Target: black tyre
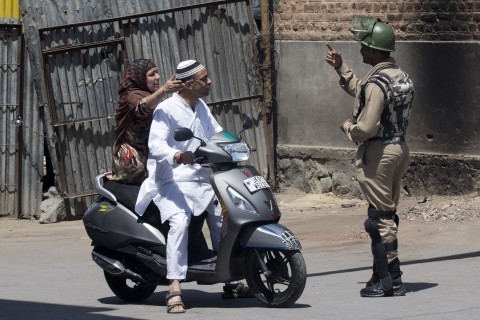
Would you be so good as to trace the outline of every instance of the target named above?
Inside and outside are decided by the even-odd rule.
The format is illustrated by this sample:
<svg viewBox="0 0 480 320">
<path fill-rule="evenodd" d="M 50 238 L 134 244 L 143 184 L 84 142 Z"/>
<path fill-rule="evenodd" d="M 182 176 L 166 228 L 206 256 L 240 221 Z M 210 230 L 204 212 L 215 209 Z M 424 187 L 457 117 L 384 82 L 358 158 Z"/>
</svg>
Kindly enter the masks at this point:
<svg viewBox="0 0 480 320">
<path fill-rule="evenodd" d="M 157 286 L 155 285 L 136 283 L 130 280 L 123 277 L 118 277 L 112 275 L 106 271 L 104 271 L 104 275 L 107 283 L 109 287 L 115 295 L 126 302 L 141 302 L 145 300 L 151 296 L 154 292 Z"/>
<path fill-rule="evenodd" d="M 288 307 L 297 301 L 303 292 L 306 284 L 306 277 L 307 275 L 305 262 L 300 251 L 277 250 L 271 249 L 256 249 L 270 272 L 268 276 L 263 275 L 258 258 L 254 250 L 249 251 L 246 260 L 246 279 L 249 286 L 254 290 L 256 298 L 270 307 Z"/>
</svg>

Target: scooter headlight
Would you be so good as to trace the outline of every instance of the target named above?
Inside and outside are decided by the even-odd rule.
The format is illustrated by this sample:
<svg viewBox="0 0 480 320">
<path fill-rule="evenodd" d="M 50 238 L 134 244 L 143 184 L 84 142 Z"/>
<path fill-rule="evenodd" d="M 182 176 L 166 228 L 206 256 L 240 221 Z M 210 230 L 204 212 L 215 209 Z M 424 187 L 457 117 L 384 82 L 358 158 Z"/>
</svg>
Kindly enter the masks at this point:
<svg viewBox="0 0 480 320">
<path fill-rule="evenodd" d="M 219 143 L 218 145 L 226 152 L 232 157 L 232 161 L 235 162 L 239 162 L 248 160 L 250 156 L 251 152 L 250 147 L 243 141 L 239 141 L 241 142 L 229 143 Z"/>
<path fill-rule="evenodd" d="M 230 198 L 236 207 L 242 210 L 255 214 L 257 213 L 256 211 L 249 201 L 247 200 L 237 192 L 229 186 L 227 189 L 228 195 L 229 193 Z"/>
</svg>

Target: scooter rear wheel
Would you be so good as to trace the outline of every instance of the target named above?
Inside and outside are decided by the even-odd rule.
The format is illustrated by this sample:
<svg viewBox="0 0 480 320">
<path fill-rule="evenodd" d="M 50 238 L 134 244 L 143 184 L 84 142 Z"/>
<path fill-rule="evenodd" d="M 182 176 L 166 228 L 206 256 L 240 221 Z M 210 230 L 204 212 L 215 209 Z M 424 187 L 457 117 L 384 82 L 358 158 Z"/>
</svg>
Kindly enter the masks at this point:
<svg viewBox="0 0 480 320">
<path fill-rule="evenodd" d="M 106 271 L 104 271 L 104 275 L 107 283 L 109 287 L 115 295 L 126 302 L 141 302 L 145 300 L 151 296 L 154 292 L 156 288 L 156 285 L 152 285 L 139 283 L 136 283 L 124 277 L 120 277 L 112 275 Z"/>
<path fill-rule="evenodd" d="M 256 298 L 270 307 L 287 307 L 296 302 L 303 292 L 306 284 L 306 278 L 307 274 L 305 262 L 300 251 L 292 250 L 256 249 L 270 273 L 269 275 L 264 275 L 257 255 L 254 250 L 249 251 L 246 260 L 246 279 L 250 288 L 254 290 Z"/>
</svg>

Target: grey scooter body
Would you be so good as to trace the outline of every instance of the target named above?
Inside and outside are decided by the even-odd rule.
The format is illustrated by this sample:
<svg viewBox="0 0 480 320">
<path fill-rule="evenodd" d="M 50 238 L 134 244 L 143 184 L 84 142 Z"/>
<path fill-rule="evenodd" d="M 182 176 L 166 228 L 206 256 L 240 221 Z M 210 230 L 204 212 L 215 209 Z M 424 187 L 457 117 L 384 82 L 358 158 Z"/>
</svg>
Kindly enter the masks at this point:
<svg viewBox="0 0 480 320">
<path fill-rule="evenodd" d="M 208 247 L 201 231 L 203 223 L 202 219 L 192 220 L 189 232 L 189 264 L 186 281 L 195 281 L 200 284 L 212 284 L 244 279 L 257 290 L 256 297 L 268 306 L 283 307 L 290 305 L 298 299 L 303 291 L 306 280 L 306 271 L 305 264 L 300 252 L 301 246 L 299 241 L 291 231 L 278 223 L 281 215 L 272 191 L 254 167 L 241 165 L 232 161 L 231 155 L 219 146 L 223 143 L 231 143 L 242 142 L 239 138 L 228 133 L 221 132 L 197 149 L 198 163 L 211 165 L 212 170 L 210 180 L 222 207 L 223 221 L 220 245 L 216 255 Z M 104 186 L 104 177 L 100 174 L 96 180 L 96 186 L 99 197 L 86 212 L 83 219 L 85 227 L 94 247 L 92 254 L 93 259 L 104 271 L 107 282 L 116 295 L 127 301 L 140 301 L 148 297 L 167 274 L 165 252 L 168 226 L 162 225 L 158 220 L 158 212 L 151 213 L 150 218 L 137 216 L 133 211 L 134 204 L 117 197 L 119 190 L 125 193 L 125 189 L 134 187 L 116 183 L 108 182 L 109 186 Z M 137 283 L 138 294 L 128 288 L 118 279 L 129 279 Z M 277 283 L 287 282 L 287 289 L 281 293 L 273 285 Z M 241 197 L 250 204 L 249 210 L 243 210 L 238 203 Z M 136 199 L 135 189 L 127 190 L 125 198 Z M 260 180 L 258 186 L 251 187 L 252 176 L 255 181 Z M 194 137 L 186 131 L 183 140 Z M 264 282 L 273 282 L 265 287 Z M 183 139 L 179 132 L 178 139 Z M 279 258 L 284 253 L 286 258 Z M 267 276 L 267 281 L 260 279 Z"/>
<path fill-rule="evenodd" d="M 226 281 L 230 279 L 243 279 L 245 274 L 243 269 L 245 256 L 241 252 L 248 248 L 272 248 L 286 250 L 301 250 L 301 244 L 291 231 L 278 223 L 281 215 L 271 189 L 260 189 L 252 195 L 242 183 L 246 176 L 260 176 L 255 168 L 250 166 L 242 166 L 225 172 L 213 173 L 211 179 L 217 195 L 223 200 L 228 213 L 228 222 L 223 226 L 229 230 L 222 230 L 222 239 L 217 258 L 217 271 L 220 281 Z M 258 214 L 254 215 L 237 209 L 226 192 L 227 187 L 233 188 L 253 204 Z"/>
<path fill-rule="evenodd" d="M 133 272 L 139 274 L 134 279 L 141 279 L 141 283 L 156 285 L 158 281 L 164 280 L 167 273 L 166 266 L 166 239 L 168 231 L 168 224 L 160 224 L 158 210 L 152 205 L 147 211 L 144 217 L 140 217 L 133 212 L 134 203 L 130 204 L 125 204 L 117 200 L 114 189 L 123 188 L 135 196 L 138 192 L 138 186 L 129 186 L 110 181 L 105 181 L 104 174 L 96 177 L 97 182 L 96 188 L 99 193 L 99 197 L 89 208 L 84 215 L 83 220 L 88 236 L 92 239 L 93 250 L 92 255 L 93 260 L 106 271 L 116 275 L 128 277 Z M 187 281 L 197 281 L 207 284 L 219 283 L 215 273 L 215 264 L 214 253 L 209 250 L 204 237 L 201 231 L 204 217 L 193 218 L 190 228 L 190 243 L 189 243 L 191 255 L 187 277 Z M 144 277 L 137 271 L 132 270 L 120 261 L 126 256 L 132 257 L 148 267 L 148 276 Z M 115 269 L 121 264 L 125 270 L 121 272 Z"/>
</svg>

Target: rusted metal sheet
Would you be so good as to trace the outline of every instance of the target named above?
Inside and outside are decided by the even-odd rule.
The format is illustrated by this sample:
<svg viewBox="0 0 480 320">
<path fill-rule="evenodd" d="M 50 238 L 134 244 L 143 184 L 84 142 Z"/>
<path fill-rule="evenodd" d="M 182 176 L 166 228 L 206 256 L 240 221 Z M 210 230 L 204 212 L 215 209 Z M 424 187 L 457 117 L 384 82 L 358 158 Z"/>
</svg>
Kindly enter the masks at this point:
<svg viewBox="0 0 480 320">
<path fill-rule="evenodd" d="M 23 54 L 25 48 L 22 44 L 22 24 L 0 24 L 0 31 L 0 216 L 6 216 L 20 218 L 29 218 L 38 217 L 40 213 L 40 204 L 42 200 L 42 187 L 41 180 L 43 173 L 43 141 L 44 137 L 43 126 L 39 114 L 37 99 L 34 86 L 31 80 L 33 76 L 27 55 Z"/>
<path fill-rule="evenodd" d="M 33 219 L 40 217 L 40 207 L 42 200 L 42 176 L 45 175 L 44 160 L 44 139 L 51 139 L 51 137 L 46 136 L 40 115 L 42 110 L 39 107 L 36 91 L 32 79 L 34 77 L 28 55 L 23 54 L 22 65 L 22 76 L 21 87 L 22 93 L 20 101 L 21 111 L 22 109 L 21 124 L 19 127 L 19 151 L 21 155 L 19 165 L 19 186 L 18 190 L 19 200 L 18 212 L 17 217 Z"/>
<path fill-rule="evenodd" d="M 18 147 L 18 126 L 16 126 L 16 120 L 20 113 L 19 107 L 20 85 L 19 87 L 21 71 L 20 67 L 21 47 L 21 25 L 1 24 L 0 27 L 0 216 L 13 216 L 17 214 L 18 210 L 18 164 L 19 160 Z"/>
<path fill-rule="evenodd" d="M 116 108 L 119 80 L 128 62 L 138 58 L 152 58 L 157 64 L 164 82 L 174 74 L 175 67 L 181 60 L 196 59 L 205 65 L 214 82 L 210 96 L 205 99 L 225 131 L 238 132 L 241 127 L 243 113 L 255 118 L 256 128 L 247 133 L 247 140 L 258 150 L 251 162 L 266 176 L 268 172 L 263 134 L 257 63 L 255 29 L 248 1 L 231 0 L 213 2 L 181 1 L 183 7 L 175 7 L 180 1 L 164 1 L 165 9 L 145 12 L 133 11 L 138 13 L 114 18 L 105 16 L 111 14 L 110 10 L 104 10 L 105 17 L 101 18 L 102 12 L 95 12 L 93 21 L 60 25 L 54 23 L 39 29 L 49 114 L 53 135 L 58 139 L 54 147 L 60 192 L 70 201 L 71 214 L 78 216 L 92 200 L 94 194 L 93 181 L 95 175 L 111 169 L 111 150 L 114 139 L 112 116 Z M 77 1 L 72 1 L 57 9 L 71 12 Z M 118 1 L 111 6 L 117 8 L 124 2 Z M 151 1 L 145 1 L 150 6 L 155 6 Z"/>
</svg>

